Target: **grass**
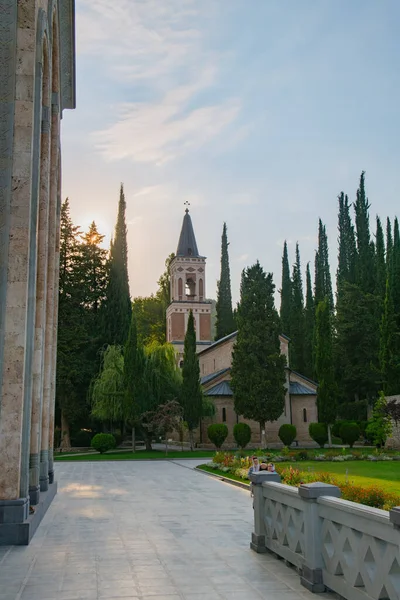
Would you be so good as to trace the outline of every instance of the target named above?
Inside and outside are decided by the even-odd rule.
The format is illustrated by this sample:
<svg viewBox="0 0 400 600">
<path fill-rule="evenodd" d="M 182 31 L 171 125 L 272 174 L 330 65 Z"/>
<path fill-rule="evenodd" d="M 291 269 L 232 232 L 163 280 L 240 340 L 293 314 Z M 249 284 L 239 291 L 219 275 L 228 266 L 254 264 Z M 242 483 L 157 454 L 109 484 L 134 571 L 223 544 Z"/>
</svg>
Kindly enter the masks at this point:
<svg viewBox="0 0 400 600">
<path fill-rule="evenodd" d="M 389 492 L 400 493 L 400 464 L 397 462 L 375 462 L 347 461 L 342 463 L 336 462 L 328 462 L 320 463 L 303 461 L 294 463 L 287 462 L 283 463 L 279 463 L 278 467 L 287 468 L 290 466 L 301 471 L 307 471 L 331 473 L 340 481 L 344 482 L 347 480 L 355 484 L 363 487 L 378 486 Z M 224 473 L 223 471 L 212 469 L 206 465 L 201 465 L 199 468 L 205 471 L 217 474 L 224 477 L 247 482 L 229 473 Z"/>
<path fill-rule="evenodd" d="M 155 460 L 170 459 L 178 459 L 189 458 L 193 459 L 204 458 L 212 458 L 216 452 L 209 450 L 183 451 L 169 451 L 167 456 L 164 451 L 158 450 L 147 451 L 145 450 L 139 450 L 135 453 L 128 451 L 118 451 L 108 452 L 104 454 L 94 453 L 82 453 L 74 455 L 65 453 L 59 454 L 54 456 L 54 460 L 58 462 L 64 461 L 105 461 L 128 460 L 138 460 L 151 459 Z"/>
</svg>

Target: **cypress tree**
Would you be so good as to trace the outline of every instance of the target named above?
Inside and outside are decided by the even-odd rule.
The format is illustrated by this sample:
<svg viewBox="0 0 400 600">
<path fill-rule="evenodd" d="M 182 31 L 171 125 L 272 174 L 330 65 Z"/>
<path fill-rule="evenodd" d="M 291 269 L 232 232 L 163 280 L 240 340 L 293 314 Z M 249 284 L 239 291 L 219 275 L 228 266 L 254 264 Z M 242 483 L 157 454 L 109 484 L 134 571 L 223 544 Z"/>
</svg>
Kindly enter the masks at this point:
<svg viewBox="0 0 400 600">
<path fill-rule="evenodd" d="M 190 311 L 184 345 L 182 376 L 181 401 L 184 418 L 187 424 L 189 432 L 191 450 L 194 450 L 194 438 L 193 431 L 198 427 L 202 413 L 202 391 L 200 381 L 200 370 L 198 356 L 196 350 L 196 335 L 194 325 L 194 319 L 192 311 Z"/>
<path fill-rule="evenodd" d="M 397 393 L 399 389 L 400 373 L 400 353 L 399 334 L 396 330 L 396 318 L 394 310 L 391 285 L 391 278 L 388 277 L 386 283 L 386 289 L 380 334 L 380 352 L 379 357 L 382 380 L 383 390 L 386 395 L 393 395 Z"/>
<path fill-rule="evenodd" d="M 329 257 L 328 240 L 325 226 L 319 218 L 318 247 L 315 260 L 315 307 L 326 298 L 327 299 L 330 310 L 333 311 L 333 296 L 329 262 Z"/>
<path fill-rule="evenodd" d="M 389 267 L 393 248 L 393 242 L 392 231 L 391 222 L 388 216 L 387 218 L 386 229 L 386 266 L 387 272 L 389 271 Z"/>
<path fill-rule="evenodd" d="M 305 337 L 304 335 L 305 342 L 305 346 L 304 350 L 305 360 L 304 374 L 310 378 L 314 376 L 313 344 L 315 320 L 315 311 L 310 268 L 309 262 L 307 263 L 306 272 L 306 294 L 305 317 Z"/>
<path fill-rule="evenodd" d="M 123 186 L 121 183 L 117 220 L 114 239 L 111 243 L 110 254 L 109 279 L 107 291 L 107 296 L 104 315 L 104 325 L 106 341 L 110 344 L 115 344 L 124 345 L 127 339 L 131 320 L 131 302 L 129 290 L 128 267 L 127 232 L 125 218 L 126 204 Z"/>
<path fill-rule="evenodd" d="M 319 421 L 327 424 L 330 433 L 330 427 L 335 421 L 337 414 L 336 399 L 337 401 L 337 388 L 335 379 L 333 358 L 332 331 L 331 314 L 327 298 L 318 304 L 316 311 L 316 335 L 315 370 L 318 382 L 318 415 Z"/>
<path fill-rule="evenodd" d="M 220 279 L 217 285 L 218 289 L 217 293 L 216 314 L 216 341 L 235 331 L 235 324 L 233 315 L 229 260 L 226 222 L 225 224 L 224 222 L 221 245 L 221 270 Z"/>
<path fill-rule="evenodd" d="M 374 293 L 375 289 L 374 271 L 371 267 L 374 261 L 373 248 L 371 244 L 369 222 L 369 210 L 370 206 L 365 191 L 365 173 L 362 172 L 354 206 L 355 212 L 357 251 L 356 274 L 356 282 L 364 293 Z"/>
<path fill-rule="evenodd" d="M 287 244 L 285 239 L 282 260 L 282 276 L 281 295 L 280 316 L 282 332 L 289 337 L 291 335 L 290 328 L 291 320 L 290 316 L 291 314 L 292 292 L 292 285 L 290 273 Z"/>
<path fill-rule="evenodd" d="M 299 246 L 297 242 L 296 247 L 296 261 L 293 267 L 292 286 L 292 307 L 290 317 L 291 344 L 290 347 L 290 367 L 305 374 L 305 318 L 304 303 Z"/>
<path fill-rule="evenodd" d="M 237 311 L 238 335 L 233 351 L 231 374 L 231 380 L 234 396 L 234 404 L 236 413 L 259 422 L 261 432 L 267 421 L 273 422 L 281 416 L 284 409 L 285 391 L 285 368 L 286 360 L 280 351 L 280 324 L 278 314 L 274 305 L 274 286 L 271 274 L 266 275 L 258 261 L 256 264 L 244 270 L 242 274 L 240 302 Z"/>
<path fill-rule="evenodd" d="M 141 411 L 144 411 L 144 400 L 146 395 L 144 387 L 144 379 L 145 361 L 144 348 L 138 338 L 136 315 L 132 313 L 131 323 L 124 352 L 124 386 L 125 390 L 124 407 L 124 413 L 126 421 L 132 426 L 132 448 L 135 452 L 135 430 L 138 423 Z"/>
<path fill-rule="evenodd" d="M 384 235 L 380 219 L 377 215 L 376 222 L 376 241 L 375 246 L 376 250 L 375 257 L 375 292 L 383 303 L 386 291 L 386 277 L 387 279 L 385 256 L 385 248 Z"/>
<path fill-rule="evenodd" d="M 351 218 L 348 197 L 342 192 L 338 198 L 339 204 L 338 229 L 339 234 L 338 239 L 338 247 L 339 245 L 338 256 L 337 283 L 337 293 L 340 295 L 341 284 L 345 281 L 351 283 L 355 283 L 356 255 L 356 245 L 354 229 Z"/>
</svg>

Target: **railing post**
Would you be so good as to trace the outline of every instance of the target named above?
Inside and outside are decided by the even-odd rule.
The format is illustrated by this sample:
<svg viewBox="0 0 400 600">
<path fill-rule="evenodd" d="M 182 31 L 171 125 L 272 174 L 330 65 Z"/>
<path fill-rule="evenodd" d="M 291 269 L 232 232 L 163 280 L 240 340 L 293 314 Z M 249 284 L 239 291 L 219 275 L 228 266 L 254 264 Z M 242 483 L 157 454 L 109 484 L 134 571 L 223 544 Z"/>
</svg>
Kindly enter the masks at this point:
<svg viewBox="0 0 400 600">
<path fill-rule="evenodd" d="M 268 551 L 265 545 L 265 537 L 266 533 L 265 526 L 265 505 L 262 484 L 265 482 L 273 482 L 280 483 L 281 479 L 279 474 L 266 471 L 262 471 L 251 475 L 250 474 L 250 479 L 254 496 L 253 508 L 254 510 L 254 530 L 251 541 L 250 546 L 251 549 L 258 553 L 264 553 Z"/>
<path fill-rule="evenodd" d="M 396 529 L 400 530 L 400 505 L 399 507 L 395 507 L 390 510 L 389 514 L 390 518 L 390 522 L 393 524 Z"/>
<path fill-rule="evenodd" d="M 325 592 L 325 586 L 323 582 L 322 571 L 323 564 L 322 555 L 321 521 L 318 515 L 318 510 L 317 499 L 322 496 L 329 496 L 339 498 L 341 494 L 340 489 L 336 486 L 318 482 L 300 485 L 299 490 L 299 495 L 304 501 L 304 525 L 305 547 L 305 564 L 304 562 L 301 578 L 301 584 L 313 593 Z"/>
</svg>

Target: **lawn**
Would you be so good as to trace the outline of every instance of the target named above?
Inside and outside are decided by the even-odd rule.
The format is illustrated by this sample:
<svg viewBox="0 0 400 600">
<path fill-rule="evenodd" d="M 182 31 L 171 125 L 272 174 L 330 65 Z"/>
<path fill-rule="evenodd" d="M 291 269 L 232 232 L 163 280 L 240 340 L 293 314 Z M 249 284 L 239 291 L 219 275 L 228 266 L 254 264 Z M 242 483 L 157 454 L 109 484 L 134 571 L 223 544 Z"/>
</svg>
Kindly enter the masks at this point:
<svg viewBox="0 0 400 600">
<path fill-rule="evenodd" d="M 365 487 L 370 486 L 378 486 L 389 492 L 400 493 L 400 461 L 375 462 L 359 461 L 333 462 L 323 462 L 323 463 L 303 461 L 291 462 L 279 463 L 278 467 L 287 468 L 290 466 L 301 471 L 325 472 L 334 474 L 337 479 L 344 482 L 347 480 L 357 485 Z M 230 474 L 222 471 L 209 468 L 205 465 L 200 465 L 202 470 L 228 478 L 239 479 Z"/>
<path fill-rule="evenodd" d="M 147 451 L 145 450 L 139 450 L 134 453 L 130 451 L 111 451 L 104 454 L 94 453 L 82 453 L 74 455 L 66 453 L 65 454 L 61 453 L 54 456 L 54 461 L 100 461 L 131 460 L 140 460 L 181 459 L 188 458 L 193 459 L 212 458 L 216 452 L 212 450 L 180 451 L 168 451 L 167 456 L 164 451 L 158 450 Z"/>
</svg>

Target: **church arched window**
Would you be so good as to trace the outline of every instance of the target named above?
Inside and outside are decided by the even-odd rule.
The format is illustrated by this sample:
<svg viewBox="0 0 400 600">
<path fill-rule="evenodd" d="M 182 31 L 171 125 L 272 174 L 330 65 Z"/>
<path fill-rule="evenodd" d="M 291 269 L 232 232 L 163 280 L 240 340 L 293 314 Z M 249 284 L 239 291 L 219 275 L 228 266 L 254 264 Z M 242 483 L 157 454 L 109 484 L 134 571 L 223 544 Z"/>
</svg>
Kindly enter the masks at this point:
<svg viewBox="0 0 400 600">
<path fill-rule="evenodd" d="M 183 283 L 182 278 L 179 278 L 178 283 L 178 294 L 179 300 L 182 300 L 183 292 Z"/>
<path fill-rule="evenodd" d="M 203 279 L 199 279 L 199 300 L 202 301 L 203 301 L 204 291 L 204 284 Z"/>
<path fill-rule="evenodd" d="M 303 408 L 303 419 L 304 423 L 307 423 L 307 409 L 305 408 Z"/>
<path fill-rule="evenodd" d="M 226 407 L 222 408 L 222 421 L 225 422 L 226 422 L 226 408 L 224 408 Z"/>
</svg>

